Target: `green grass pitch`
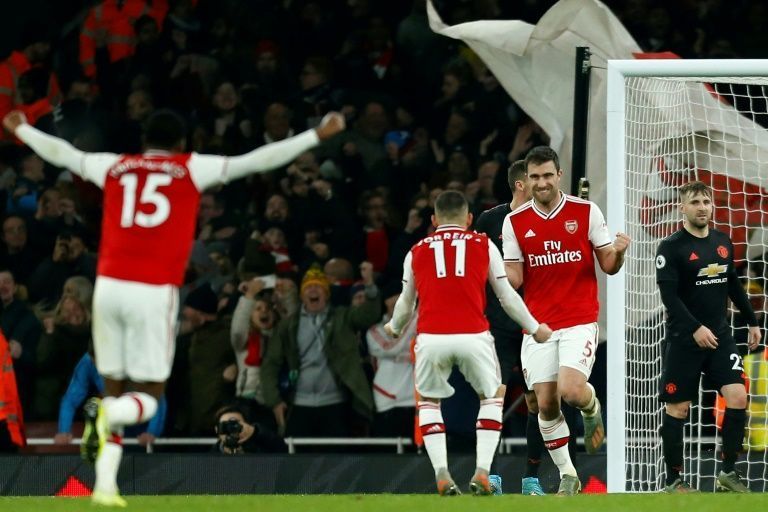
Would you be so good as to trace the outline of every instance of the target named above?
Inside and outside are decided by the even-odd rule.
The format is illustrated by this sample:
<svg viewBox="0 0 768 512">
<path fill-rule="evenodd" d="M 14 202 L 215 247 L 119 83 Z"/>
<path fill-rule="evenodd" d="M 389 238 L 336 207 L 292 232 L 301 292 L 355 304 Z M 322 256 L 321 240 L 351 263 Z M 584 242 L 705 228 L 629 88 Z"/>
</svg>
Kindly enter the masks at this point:
<svg viewBox="0 0 768 512">
<path fill-rule="evenodd" d="M 553 496 L 539 497 L 512 495 L 489 497 L 475 497 L 464 495 L 457 497 L 440 497 L 436 495 L 266 495 L 212 496 L 127 496 L 128 504 L 127 512 L 206 512 L 221 511 L 238 512 L 245 511 L 268 512 L 368 512 L 381 511 L 404 512 L 464 512 L 474 510 L 485 512 L 508 512 L 518 510 L 529 510 L 537 512 L 598 512 L 602 511 L 631 512 L 669 512 L 741 510 L 765 510 L 766 498 L 764 494 L 734 495 L 704 493 L 691 495 L 629 494 L 607 495 L 582 495 L 568 498 Z M 13 497 L 0 499 L 0 512 L 71 512 L 108 510 L 92 507 L 86 498 L 42 498 Z"/>
</svg>

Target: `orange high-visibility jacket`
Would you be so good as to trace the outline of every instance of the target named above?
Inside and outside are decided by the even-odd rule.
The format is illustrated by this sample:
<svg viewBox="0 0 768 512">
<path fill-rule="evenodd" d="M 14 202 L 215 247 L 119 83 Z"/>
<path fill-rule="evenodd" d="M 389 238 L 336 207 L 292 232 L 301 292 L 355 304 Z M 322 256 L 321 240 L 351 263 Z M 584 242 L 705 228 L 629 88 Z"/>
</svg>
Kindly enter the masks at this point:
<svg viewBox="0 0 768 512">
<path fill-rule="evenodd" d="M 12 110 L 21 106 L 21 101 L 18 91 L 18 85 L 19 77 L 24 73 L 33 67 L 24 53 L 15 50 L 4 62 L 0 63 L 0 120 Z M 56 75 L 51 73 L 48 86 L 48 91 L 47 100 L 52 107 L 58 105 L 61 100 L 61 94 Z M 9 138 L 9 135 L 0 130 L 0 139 L 5 138 Z"/>
<path fill-rule="evenodd" d="M 96 74 L 95 58 L 96 48 L 95 36 L 102 30 L 106 32 L 106 43 L 111 63 L 133 55 L 135 47 L 135 37 L 134 24 L 137 19 L 144 15 L 148 15 L 155 19 L 160 30 L 168 10 L 168 0 L 105 0 L 90 10 L 81 30 L 80 41 L 79 60 L 86 76 L 93 78 Z"/>
<path fill-rule="evenodd" d="M 9 345 L 4 335 L 0 331 L 0 421 L 5 421 L 12 441 L 16 445 L 20 447 L 26 446 L 26 440 L 25 436 L 22 410 L 18 395 L 15 376 L 13 366 Z"/>
</svg>

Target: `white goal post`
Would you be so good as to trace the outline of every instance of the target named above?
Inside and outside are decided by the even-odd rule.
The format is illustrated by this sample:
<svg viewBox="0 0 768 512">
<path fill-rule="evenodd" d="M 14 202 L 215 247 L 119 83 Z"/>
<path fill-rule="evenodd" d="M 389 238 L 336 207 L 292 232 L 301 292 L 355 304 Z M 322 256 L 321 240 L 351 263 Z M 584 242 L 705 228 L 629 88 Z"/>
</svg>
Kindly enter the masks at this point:
<svg viewBox="0 0 768 512">
<path fill-rule="evenodd" d="M 663 333 L 663 309 L 655 282 L 654 254 L 659 241 L 679 228 L 676 188 L 683 183 L 697 178 L 711 185 L 715 193 L 715 227 L 732 234 L 739 271 L 748 277 L 750 298 L 764 303 L 768 270 L 768 131 L 763 126 L 768 108 L 768 60 L 619 60 L 607 61 L 607 219 L 612 229 L 626 231 L 633 240 L 622 272 L 607 279 L 607 378 L 608 492 L 658 491 L 663 484 L 664 468 L 658 431 L 662 417 L 662 406 L 657 397 Z M 768 468 L 766 461 L 768 360 L 761 355 L 745 359 L 745 371 L 751 384 L 746 452 L 737 465 L 753 491 L 765 491 Z M 715 392 L 702 387 L 698 404 L 692 407 L 686 431 L 684 478 L 701 490 L 713 489 L 719 434 L 716 422 Z M 740 329 L 736 315 L 731 324 Z"/>
</svg>

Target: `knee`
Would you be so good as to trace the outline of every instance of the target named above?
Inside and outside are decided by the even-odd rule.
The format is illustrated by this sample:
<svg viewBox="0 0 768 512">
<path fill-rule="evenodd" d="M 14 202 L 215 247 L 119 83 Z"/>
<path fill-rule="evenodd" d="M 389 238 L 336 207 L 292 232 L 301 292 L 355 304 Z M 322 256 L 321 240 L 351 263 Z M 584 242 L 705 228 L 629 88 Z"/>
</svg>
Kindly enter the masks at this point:
<svg viewBox="0 0 768 512">
<path fill-rule="evenodd" d="M 570 405 L 575 406 L 580 406 L 584 392 L 585 386 L 581 386 L 570 383 L 568 383 L 559 389 L 561 396 L 564 401 Z"/>
<path fill-rule="evenodd" d="M 747 405 L 747 394 L 745 388 L 742 386 L 733 390 L 725 396 L 726 402 L 726 407 L 732 409 L 746 409 Z"/>
<path fill-rule="evenodd" d="M 555 397 L 537 397 L 537 408 L 540 415 L 546 419 L 553 419 L 557 417 L 559 413 L 559 400 Z"/>
<path fill-rule="evenodd" d="M 537 399 L 534 392 L 526 392 L 524 396 L 525 396 L 526 405 L 529 413 L 535 414 L 539 414 L 539 408 Z"/>
<path fill-rule="evenodd" d="M 666 414 L 674 418 L 681 419 L 686 419 L 688 416 L 690 402 L 682 402 L 680 403 L 666 403 L 665 410 Z"/>
</svg>

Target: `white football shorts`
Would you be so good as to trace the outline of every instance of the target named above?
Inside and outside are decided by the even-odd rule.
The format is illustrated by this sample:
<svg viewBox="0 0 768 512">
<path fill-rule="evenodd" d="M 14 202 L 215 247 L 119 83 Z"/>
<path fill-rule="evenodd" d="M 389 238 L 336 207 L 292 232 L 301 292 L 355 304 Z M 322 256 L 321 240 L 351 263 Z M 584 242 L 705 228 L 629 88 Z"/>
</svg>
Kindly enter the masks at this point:
<svg viewBox="0 0 768 512">
<path fill-rule="evenodd" d="M 531 391 L 535 383 L 556 382 L 558 378 L 559 368 L 563 366 L 576 369 L 589 378 L 595 361 L 598 342 L 598 323 L 589 323 L 556 330 L 548 341 L 544 343 L 537 343 L 529 333 L 524 336 L 521 352 L 521 359 L 526 384 Z"/>
<path fill-rule="evenodd" d="M 501 384 L 500 368 L 492 335 L 486 331 L 474 334 L 419 334 L 416 339 L 415 352 L 415 388 L 422 397 L 441 399 L 452 396 L 455 390 L 448 382 L 454 364 L 477 393 L 489 398 L 494 397 Z"/>
<path fill-rule="evenodd" d="M 137 382 L 164 382 L 170 374 L 174 356 L 179 298 L 178 289 L 172 285 L 152 285 L 99 276 L 96 280 L 93 299 L 93 335 L 96 366 L 102 376 L 116 380 L 128 379 Z"/>
</svg>

